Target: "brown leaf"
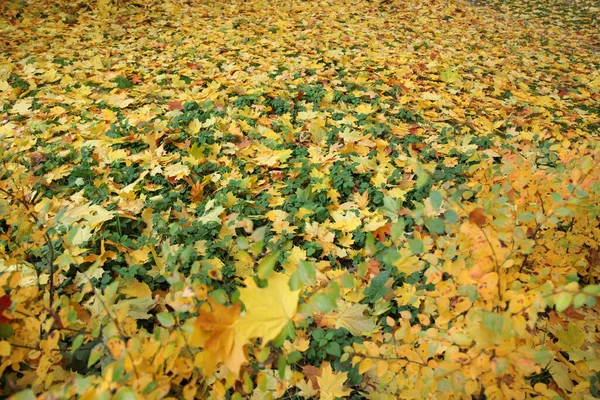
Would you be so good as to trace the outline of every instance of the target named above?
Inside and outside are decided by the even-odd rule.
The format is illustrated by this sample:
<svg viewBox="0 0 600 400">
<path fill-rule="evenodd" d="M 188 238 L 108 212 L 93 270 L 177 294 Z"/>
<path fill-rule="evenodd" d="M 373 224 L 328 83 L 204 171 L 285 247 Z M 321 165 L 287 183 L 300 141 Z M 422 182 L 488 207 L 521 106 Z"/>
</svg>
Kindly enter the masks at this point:
<svg viewBox="0 0 600 400">
<path fill-rule="evenodd" d="M 368 272 L 370 274 L 374 276 L 378 275 L 380 272 L 380 268 L 379 268 L 381 264 L 380 262 L 374 259 L 370 259 L 367 264 Z"/>
<path fill-rule="evenodd" d="M 470 222 L 480 227 L 484 225 L 485 224 L 487 219 L 484 213 L 484 212 L 483 208 L 479 207 L 470 212 L 469 217 L 469 222 Z"/>
<path fill-rule="evenodd" d="M 183 105 L 182 104 L 179 100 L 174 100 L 176 101 L 172 101 L 168 102 L 170 112 L 171 111 L 177 110 L 181 110 L 183 109 Z"/>
<path fill-rule="evenodd" d="M 243 149 L 248 147 L 252 144 L 252 140 L 246 136 L 242 136 L 240 143 L 238 143 L 236 147 L 239 149 Z"/>
<path fill-rule="evenodd" d="M 39 164 L 45 161 L 46 161 L 46 159 L 45 155 L 41 153 L 36 151 L 29 154 L 30 159 L 33 164 Z"/>
<path fill-rule="evenodd" d="M 563 311 L 565 315 L 566 315 L 570 318 L 574 319 L 583 320 L 585 319 L 585 316 L 581 314 L 571 305 L 567 308 L 567 309 Z"/>
<path fill-rule="evenodd" d="M 310 365 L 307 365 L 302 368 L 302 371 L 306 378 L 308 378 L 312 384 L 312 385 L 314 389 L 318 389 L 319 388 L 317 380 L 317 377 L 321 376 L 321 370 L 318 368 L 314 366 Z"/>
</svg>

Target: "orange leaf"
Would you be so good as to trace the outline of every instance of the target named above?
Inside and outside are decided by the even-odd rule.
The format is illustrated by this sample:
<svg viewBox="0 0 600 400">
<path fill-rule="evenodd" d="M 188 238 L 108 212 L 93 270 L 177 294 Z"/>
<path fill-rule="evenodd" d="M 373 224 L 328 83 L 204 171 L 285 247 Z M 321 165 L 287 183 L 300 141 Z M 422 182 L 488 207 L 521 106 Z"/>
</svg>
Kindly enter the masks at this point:
<svg viewBox="0 0 600 400">
<path fill-rule="evenodd" d="M 219 363 L 225 363 L 231 371 L 238 374 L 242 364 L 245 362 L 246 358 L 244 347 L 245 342 L 237 336 L 234 326 L 239 317 L 241 308 L 239 304 L 229 307 L 224 306 L 209 298 L 208 302 L 202 305 L 199 316 L 196 320 L 194 326 L 194 331 L 190 340 L 190 345 L 198 347 L 203 347 L 204 351 L 196 359 L 196 366 L 202 368 L 205 375 L 210 375 Z"/>
</svg>

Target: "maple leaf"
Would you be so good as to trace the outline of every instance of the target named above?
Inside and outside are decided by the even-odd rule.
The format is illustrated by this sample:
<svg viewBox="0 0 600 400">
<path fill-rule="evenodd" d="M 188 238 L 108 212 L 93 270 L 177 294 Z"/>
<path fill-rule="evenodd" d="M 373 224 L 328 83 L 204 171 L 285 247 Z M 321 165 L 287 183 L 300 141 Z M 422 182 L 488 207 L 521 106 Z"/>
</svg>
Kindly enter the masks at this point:
<svg viewBox="0 0 600 400">
<path fill-rule="evenodd" d="M 300 380 L 296 385 L 296 387 L 301 390 L 297 393 L 304 398 L 312 398 L 318 394 L 318 392 L 313 386 L 311 382 L 306 380 Z"/>
<path fill-rule="evenodd" d="M 200 314 L 194 323 L 194 330 L 190 339 L 190 345 L 203 348 L 203 352 L 198 354 L 195 364 L 202 369 L 205 375 L 211 375 L 219 363 L 224 363 L 233 372 L 237 375 L 242 365 L 247 359 L 244 348 L 246 342 L 236 333 L 236 324 L 239 318 L 241 308 L 239 304 L 229 307 L 223 306 L 210 297 L 207 302 L 200 307 Z"/>
<path fill-rule="evenodd" d="M 361 225 L 361 219 L 351 212 L 347 212 L 344 214 L 341 212 L 335 212 L 331 214 L 335 221 L 335 223 L 331 224 L 331 228 L 340 230 L 343 232 L 350 232 L 354 230 Z"/>
<path fill-rule="evenodd" d="M 168 102 L 169 110 L 172 111 L 177 110 L 181 110 L 183 109 L 183 105 L 180 100 L 176 100 Z"/>
<path fill-rule="evenodd" d="M 216 222 L 220 224 L 222 222 L 219 216 L 226 209 L 221 206 L 215 206 L 215 200 L 209 200 L 206 205 L 204 214 L 197 219 L 203 223 Z"/>
<path fill-rule="evenodd" d="M 31 99 L 23 99 L 18 101 L 17 101 L 12 108 L 11 112 L 23 115 L 24 115 L 28 114 L 32 106 L 32 102 Z"/>
<path fill-rule="evenodd" d="M 364 304 L 352 304 L 344 302 L 338 302 L 338 310 L 334 318 L 334 324 L 336 328 L 346 328 L 353 336 L 359 336 L 364 333 L 368 333 L 375 329 L 376 325 L 372 317 L 365 316 L 363 312 L 367 311 L 368 306 Z"/>
<path fill-rule="evenodd" d="M 104 99 L 109 106 L 120 108 L 125 108 L 134 103 L 135 103 L 135 99 L 130 98 L 125 94 L 114 94 Z"/>
<path fill-rule="evenodd" d="M 164 169 L 164 173 L 165 177 L 177 179 L 181 179 L 188 176 L 190 174 L 190 170 L 188 166 L 181 163 L 171 164 Z"/>
<path fill-rule="evenodd" d="M 344 383 L 346 382 L 348 373 L 346 372 L 340 372 L 334 373 L 329 363 L 324 363 L 321 369 L 321 376 L 316 377 L 320 392 L 320 399 L 325 400 L 333 400 L 334 398 L 347 396 L 353 391 L 349 389 L 344 389 Z"/>
<path fill-rule="evenodd" d="M 311 356 L 316 345 L 337 353 L 335 328 L 344 328 L 366 340 L 352 344 L 352 363 L 363 377 L 360 394 L 368 398 L 434 397 L 523 397 L 526 392 L 549 398 L 598 394 L 596 345 L 598 285 L 582 285 L 599 281 L 597 199 L 598 189 L 597 107 L 599 92 L 596 0 L 500 1 L 437 2 L 425 12 L 421 1 L 331 4 L 335 23 L 324 23 L 320 2 L 258 2 L 252 7 L 237 0 L 223 4 L 174 0 L 98 0 L 91 2 L 48 1 L 0 1 L 0 45 L 5 56 L 0 65 L 2 171 L 0 178 L 0 351 L 0 376 L 26 397 L 43 397 L 75 388 L 81 397 L 160 398 L 173 391 L 184 398 L 267 397 L 344 398 L 347 374 L 333 371 L 331 365 Z M 86 379 L 74 376 L 69 365 L 80 358 L 83 344 L 92 345 Z M 289 335 L 298 320 L 295 340 L 271 340 L 280 331 Z M 495 35 L 470 35 L 474 22 Z M 185 347 L 189 326 L 199 350 Z M 200 315 L 182 327 L 179 323 L 189 312 Z M 465 43 L 486 51 L 474 58 Z M 139 321 L 154 315 L 161 327 Z M 264 346 L 245 351 L 256 337 Z M 308 290 L 297 295 L 287 284 L 296 289 L 304 283 Z M 387 315 L 392 303 L 403 310 Z M 508 58 L 503 43 L 511 42 Z M 545 340 L 551 332 L 558 342 Z"/>
<path fill-rule="evenodd" d="M 117 314 L 121 313 L 125 313 L 129 316 L 137 320 L 142 319 L 148 319 L 152 317 L 148 312 L 155 306 L 155 301 L 150 297 L 139 297 L 141 298 L 129 299 L 121 300 L 112 306 L 112 308 Z"/>
<path fill-rule="evenodd" d="M 291 290 L 288 283 L 289 279 L 287 276 L 280 273 L 272 273 L 268 280 L 268 287 L 259 289 L 251 279 L 246 280 L 246 288 L 240 289 L 240 298 L 246 309 L 246 313 L 238 322 L 236 326 L 238 330 L 244 339 L 257 338 L 262 338 L 263 347 L 268 342 L 274 339 L 292 319 L 296 313 L 299 298 L 300 290 Z"/>
</svg>

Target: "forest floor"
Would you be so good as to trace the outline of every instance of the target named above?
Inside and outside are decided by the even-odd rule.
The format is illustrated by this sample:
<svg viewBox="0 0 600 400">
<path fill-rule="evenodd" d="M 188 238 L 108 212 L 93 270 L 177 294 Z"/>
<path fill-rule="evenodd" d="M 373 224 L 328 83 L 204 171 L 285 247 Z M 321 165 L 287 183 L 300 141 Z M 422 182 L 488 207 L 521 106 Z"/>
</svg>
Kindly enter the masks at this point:
<svg viewBox="0 0 600 400">
<path fill-rule="evenodd" d="M 99 398 L 344 398 L 590 398 L 599 392 L 600 202 L 600 2 L 555 0 L 257 1 L 142 0 L 116 1 L 23 0 L 0 3 L 0 384 L 0 395 Z"/>
</svg>

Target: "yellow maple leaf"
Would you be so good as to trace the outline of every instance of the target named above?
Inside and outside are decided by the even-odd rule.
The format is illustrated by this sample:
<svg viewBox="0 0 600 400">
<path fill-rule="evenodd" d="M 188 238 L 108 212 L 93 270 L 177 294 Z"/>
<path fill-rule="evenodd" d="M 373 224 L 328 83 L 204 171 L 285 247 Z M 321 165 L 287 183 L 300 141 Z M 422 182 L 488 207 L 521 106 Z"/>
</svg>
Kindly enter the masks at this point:
<svg viewBox="0 0 600 400">
<path fill-rule="evenodd" d="M 190 345 L 197 347 L 202 347 L 203 351 L 196 356 L 195 365 L 203 370 L 204 375 L 211 375 L 218 363 L 224 363 L 233 373 L 238 374 L 242 364 L 246 361 L 246 356 L 244 348 L 245 341 L 236 334 L 235 325 L 239 318 L 241 308 L 239 304 L 229 307 L 224 306 L 209 298 L 207 303 L 203 304 L 200 309 L 200 314 L 194 324 L 194 330 L 190 340 Z"/>
<path fill-rule="evenodd" d="M 371 104 L 366 103 L 362 103 L 354 109 L 357 114 L 371 114 L 373 111 L 374 110 Z"/>
<path fill-rule="evenodd" d="M 192 135 L 199 133 L 202 127 L 202 123 L 196 118 L 189 123 L 189 124 L 187 128 L 187 132 Z"/>
<path fill-rule="evenodd" d="M 320 389 L 320 399 L 325 400 L 332 400 L 337 397 L 343 397 L 350 394 L 352 390 L 344 389 L 344 384 L 347 379 L 348 372 L 342 372 L 334 373 L 329 363 L 324 363 L 322 369 L 321 374 L 322 375 L 316 378 Z"/>
<path fill-rule="evenodd" d="M 301 390 L 297 393 L 304 398 L 310 398 L 314 397 L 317 393 L 317 390 L 313 388 L 313 387 L 312 383 L 308 380 L 300 380 L 300 381 L 296 383 L 296 387 Z"/>
<path fill-rule="evenodd" d="M 190 170 L 188 166 L 181 163 L 175 163 L 177 164 L 172 164 L 167 166 L 164 170 L 164 176 L 170 178 L 181 179 L 189 175 L 190 175 Z"/>
<path fill-rule="evenodd" d="M 331 224 L 330 228 L 340 230 L 343 232 L 351 232 L 357 228 L 362 224 L 361 219 L 351 212 L 347 212 L 343 215 L 341 211 L 336 211 L 331 214 L 335 222 Z"/>
<path fill-rule="evenodd" d="M 120 93 L 122 94 L 112 94 L 103 99 L 109 106 L 121 108 L 125 108 L 134 103 L 135 103 L 135 99 L 131 98 L 129 98 L 126 94 Z"/>
<path fill-rule="evenodd" d="M 12 108 L 12 113 L 15 113 L 23 115 L 28 114 L 32 106 L 32 102 L 31 99 L 22 99 L 17 101 L 16 101 L 13 107 Z"/>
<path fill-rule="evenodd" d="M 338 304 L 339 308 L 339 312 L 334 313 L 335 317 L 334 324 L 336 328 L 346 328 L 353 336 L 359 336 L 364 332 L 369 332 L 375 329 L 376 325 L 372 317 L 366 316 L 364 314 L 368 307 L 366 304 L 358 304 L 354 305 L 346 302 L 340 301 Z"/>
<path fill-rule="evenodd" d="M 267 288 L 258 288 L 252 280 L 247 280 L 247 287 L 240 289 L 240 298 L 246 309 L 246 313 L 244 317 L 239 320 L 236 326 L 239 332 L 243 338 L 247 339 L 261 337 L 263 345 L 275 338 L 295 315 L 297 308 L 300 290 L 290 290 L 288 283 L 289 278 L 285 275 L 278 273 L 273 273 L 268 280 L 269 284 Z"/>
</svg>

